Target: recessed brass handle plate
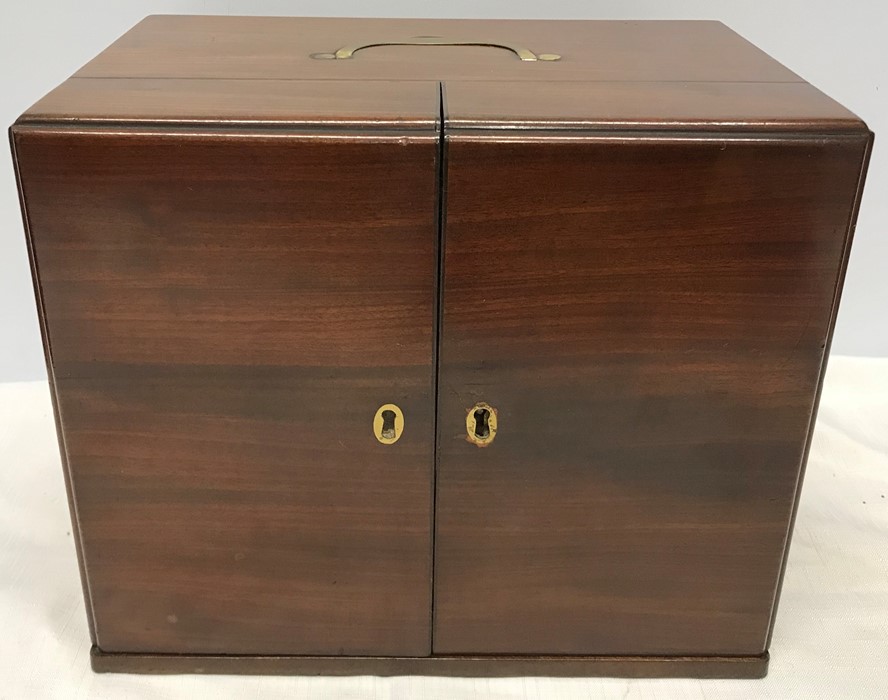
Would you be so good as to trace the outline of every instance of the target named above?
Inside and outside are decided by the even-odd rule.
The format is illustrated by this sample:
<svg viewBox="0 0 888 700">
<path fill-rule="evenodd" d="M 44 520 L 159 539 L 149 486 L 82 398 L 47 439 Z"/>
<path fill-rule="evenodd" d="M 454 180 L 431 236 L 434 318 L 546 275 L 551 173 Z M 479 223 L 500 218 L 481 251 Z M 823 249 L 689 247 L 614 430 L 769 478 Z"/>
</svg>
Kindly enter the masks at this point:
<svg viewBox="0 0 888 700">
<path fill-rule="evenodd" d="M 393 444 L 398 441 L 403 432 L 405 423 L 403 413 L 397 405 L 389 403 L 379 407 L 374 417 L 373 424 L 373 434 L 380 443 L 388 445 Z"/>
<path fill-rule="evenodd" d="M 479 402 L 467 411 L 466 422 L 467 440 L 480 447 L 484 447 L 490 444 L 496 437 L 498 426 L 497 411 L 487 403 Z"/>
<path fill-rule="evenodd" d="M 322 60 L 337 60 L 352 59 L 357 52 L 374 47 L 389 46 L 476 46 L 489 47 L 507 50 L 516 55 L 520 60 L 529 62 L 542 61 L 557 61 L 561 59 L 560 55 L 552 53 L 537 54 L 526 48 L 504 43 L 487 41 L 460 39 L 448 39 L 438 36 L 419 36 L 406 39 L 373 41 L 344 46 L 331 53 L 329 52 L 311 53 L 311 58 Z"/>
</svg>

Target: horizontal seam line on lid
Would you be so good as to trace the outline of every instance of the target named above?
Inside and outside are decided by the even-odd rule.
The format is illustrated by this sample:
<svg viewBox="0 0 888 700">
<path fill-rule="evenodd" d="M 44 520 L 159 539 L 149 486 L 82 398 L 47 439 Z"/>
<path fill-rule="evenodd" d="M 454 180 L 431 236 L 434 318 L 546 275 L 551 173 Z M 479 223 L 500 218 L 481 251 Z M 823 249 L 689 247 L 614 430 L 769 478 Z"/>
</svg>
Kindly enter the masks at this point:
<svg viewBox="0 0 888 700">
<path fill-rule="evenodd" d="M 710 79 L 706 80 L 694 79 L 685 80 L 645 79 L 586 79 L 580 78 L 559 80 L 551 75 L 540 74 L 537 76 L 521 76 L 513 78 L 492 79 L 488 78 L 443 78 L 421 77 L 404 79 L 400 78 L 368 77 L 357 76 L 304 78 L 300 77 L 233 77 L 211 76 L 159 76 L 73 75 L 67 80 L 183 80 L 269 82 L 351 82 L 440 83 L 479 82 L 502 83 L 542 82 L 549 83 L 677 83 L 744 84 L 764 84 L 811 85 L 807 80 L 728 80 Z"/>
<path fill-rule="evenodd" d="M 192 132 L 223 133 L 246 132 L 266 133 L 297 132 L 308 134 L 322 134 L 346 131 L 390 137 L 411 134 L 429 134 L 433 136 L 437 133 L 437 119 L 420 122 L 397 123 L 359 122 L 355 123 L 306 121 L 302 122 L 277 121 L 273 122 L 231 121 L 204 119 L 197 121 L 181 121 L 152 119 L 140 120 L 127 120 L 76 118 L 33 118 L 23 115 L 13 126 L 18 129 L 55 129 L 68 131 L 114 129 L 151 132 L 162 130 L 173 130 L 185 133 Z"/>
</svg>

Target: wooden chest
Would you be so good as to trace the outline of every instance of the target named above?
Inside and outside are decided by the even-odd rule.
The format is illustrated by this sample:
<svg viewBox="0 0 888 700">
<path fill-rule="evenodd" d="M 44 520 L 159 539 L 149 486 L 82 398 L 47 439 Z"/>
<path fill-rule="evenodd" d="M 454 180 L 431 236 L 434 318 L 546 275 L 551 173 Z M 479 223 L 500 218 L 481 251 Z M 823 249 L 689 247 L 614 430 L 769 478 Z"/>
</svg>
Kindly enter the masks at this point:
<svg viewBox="0 0 888 700">
<path fill-rule="evenodd" d="M 863 122 L 719 23 L 367 20 L 154 16 L 145 20 L 23 115 L 11 133 L 97 670 L 494 675 L 760 676 L 766 671 L 770 631 L 872 137 Z"/>
</svg>

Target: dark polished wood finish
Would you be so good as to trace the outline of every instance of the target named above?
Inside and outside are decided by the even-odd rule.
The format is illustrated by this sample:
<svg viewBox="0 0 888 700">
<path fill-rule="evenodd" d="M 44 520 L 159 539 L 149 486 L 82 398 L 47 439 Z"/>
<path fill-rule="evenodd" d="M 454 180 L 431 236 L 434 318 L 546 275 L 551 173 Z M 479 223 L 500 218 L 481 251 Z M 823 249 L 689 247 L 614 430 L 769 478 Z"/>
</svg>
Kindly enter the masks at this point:
<svg viewBox="0 0 888 700">
<path fill-rule="evenodd" d="M 819 131 L 861 127 L 860 119 L 717 21 L 633 21 L 403 20 L 257 17 L 149 16 L 24 114 L 20 122 L 83 123 L 172 123 L 313 125 L 428 124 L 428 81 L 444 83 L 449 125 L 458 127 L 681 128 Z M 402 39 L 424 35 L 493 41 L 561 55 L 560 61 L 524 62 L 504 49 L 472 46 L 379 46 L 362 50 L 348 60 L 315 60 L 310 54 L 369 41 Z"/>
<path fill-rule="evenodd" d="M 45 131 L 21 127 L 16 139 L 61 418 L 99 646 L 107 651 L 218 653 L 428 654 L 433 427 L 433 349 L 436 252 L 436 136 L 430 134 L 248 135 Z M 372 417 L 381 403 L 400 404 L 409 422 L 400 442 L 384 447 L 372 434 Z"/>
<path fill-rule="evenodd" d="M 835 131 L 861 131 L 860 119 L 807 83 L 665 81 L 661 82 L 620 81 L 590 82 L 556 81 L 535 86 L 529 90 L 519 82 L 453 81 L 446 84 L 447 127 L 451 129 L 543 129 L 644 131 L 760 131 L 766 133 L 829 133 Z"/>
<path fill-rule="evenodd" d="M 643 130 L 650 129 L 721 131 L 739 127 L 745 130 L 824 133 L 859 128 L 860 119 L 806 83 L 672 82 L 557 82 L 534 85 L 530 92 L 517 80 L 510 82 L 451 81 L 445 84 L 449 128 L 546 128 Z M 371 118 L 375 126 L 428 129 L 438 103 L 427 82 L 401 81 L 368 81 L 173 79 L 76 79 L 71 79 L 43 98 L 22 118 L 21 123 L 182 124 L 260 125 L 298 127 L 363 126 Z"/>
<path fill-rule="evenodd" d="M 93 671 L 162 674 L 207 674 L 349 676 L 358 675 L 390 676 L 415 675 L 486 678 L 532 676 L 559 677 L 696 678 L 710 679 L 723 678 L 750 679 L 761 678 L 766 675 L 769 661 L 768 653 L 753 657 L 663 657 L 499 656 L 353 657 L 271 656 L 112 654 L 103 652 L 94 647 L 90 653 Z"/>
<path fill-rule="evenodd" d="M 465 135 L 457 130 L 447 133 L 447 192 L 440 369 L 434 648 L 437 653 L 756 655 L 764 651 L 799 473 L 868 136 L 860 133 L 828 138 L 633 138 L 584 135 Z M 482 450 L 465 439 L 465 413 L 480 400 L 499 410 L 496 441 Z"/>
<path fill-rule="evenodd" d="M 20 120 L 20 124 L 44 123 L 78 125 L 100 123 L 110 125 L 210 125 L 216 127 L 262 126 L 322 129 L 327 128 L 385 128 L 435 130 L 440 110 L 438 84 L 433 82 L 390 81 L 243 80 L 179 79 L 82 79 L 72 78 L 40 100 Z"/>
<path fill-rule="evenodd" d="M 149 16 L 75 74 L 79 78 L 221 78 L 254 79 L 503 81 L 716 81 L 801 82 L 805 81 L 725 26 L 715 21 L 480 20 L 186 16 Z M 312 53 L 331 52 L 346 45 L 400 40 L 429 35 L 452 39 L 508 43 L 541 53 L 557 53 L 563 58 L 556 62 L 521 62 L 506 50 L 483 46 L 379 46 L 358 52 L 353 60 L 333 61 L 311 59 Z"/>
<path fill-rule="evenodd" d="M 765 673 L 777 598 L 872 137 L 862 120 L 717 22 L 378 20 L 151 16 L 28 110 L 10 130 L 90 625 L 96 671 L 247 673 L 758 677 Z M 560 61 L 525 62 L 500 47 L 378 46 L 344 60 L 315 60 L 311 53 L 425 35 L 500 43 L 563 56 Z M 466 438 L 466 413 L 479 401 L 495 407 L 496 440 L 481 449 Z M 381 445 L 371 431 L 376 409 L 390 401 L 404 409 L 406 431 L 394 445 Z"/>
</svg>

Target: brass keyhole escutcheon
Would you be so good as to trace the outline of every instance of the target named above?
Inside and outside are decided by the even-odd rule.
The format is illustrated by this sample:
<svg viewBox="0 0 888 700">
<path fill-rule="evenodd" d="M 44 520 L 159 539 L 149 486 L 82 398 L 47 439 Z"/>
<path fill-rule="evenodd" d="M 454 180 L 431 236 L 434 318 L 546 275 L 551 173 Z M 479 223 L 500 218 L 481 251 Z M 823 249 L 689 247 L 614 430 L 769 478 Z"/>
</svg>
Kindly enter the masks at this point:
<svg viewBox="0 0 888 700">
<path fill-rule="evenodd" d="M 468 410 L 466 419 L 467 439 L 474 444 L 483 447 L 489 445 L 495 438 L 497 431 L 497 411 L 487 403 L 481 402 Z"/>
<path fill-rule="evenodd" d="M 381 406 L 376 413 L 373 422 L 373 431 L 376 438 L 380 443 L 388 445 L 397 442 L 403 432 L 404 426 L 404 418 L 403 413 L 397 405 L 388 403 Z"/>
</svg>

